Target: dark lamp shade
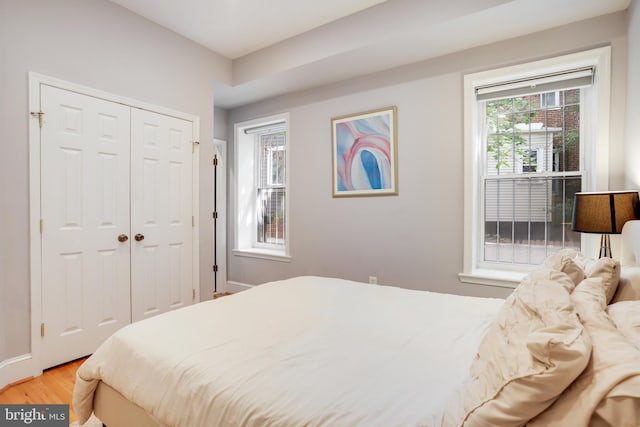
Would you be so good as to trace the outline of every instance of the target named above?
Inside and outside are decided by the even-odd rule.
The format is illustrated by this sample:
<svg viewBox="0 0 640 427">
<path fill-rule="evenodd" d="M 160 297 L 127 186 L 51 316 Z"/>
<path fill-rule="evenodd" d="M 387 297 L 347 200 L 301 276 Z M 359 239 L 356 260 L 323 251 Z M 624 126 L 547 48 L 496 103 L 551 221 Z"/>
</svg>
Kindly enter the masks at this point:
<svg viewBox="0 0 640 427">
<path fill-rule="evenodd" d="M 576 193 L 574 197 L 573 216 L 571 230 L 586 233 L 613 234 L 620 234 L 623 226 L 627 221 L 635 219 L 639 203 L 639 197 L 638 192 L 626 191 L 619 192 L 588 192 Z"/>
</svg>

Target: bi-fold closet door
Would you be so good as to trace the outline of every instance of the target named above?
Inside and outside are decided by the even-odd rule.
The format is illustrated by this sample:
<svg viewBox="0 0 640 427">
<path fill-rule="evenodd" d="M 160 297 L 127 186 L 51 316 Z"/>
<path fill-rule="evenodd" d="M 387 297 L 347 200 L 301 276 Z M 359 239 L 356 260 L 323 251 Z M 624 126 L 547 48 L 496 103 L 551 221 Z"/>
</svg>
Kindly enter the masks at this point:
<svg viewBox="0 0 640 427">
<path fill-rule="evenodd" d="M 193 276 L 192 261 L 193 217 L 192 122 L 43 84 L 40 93 L 44 120 L 41 129 L 41 219 L 42 277 L 42 369 L 92 353 L 107 337 L 126 324 L 192 303 Z"/>
</svg>

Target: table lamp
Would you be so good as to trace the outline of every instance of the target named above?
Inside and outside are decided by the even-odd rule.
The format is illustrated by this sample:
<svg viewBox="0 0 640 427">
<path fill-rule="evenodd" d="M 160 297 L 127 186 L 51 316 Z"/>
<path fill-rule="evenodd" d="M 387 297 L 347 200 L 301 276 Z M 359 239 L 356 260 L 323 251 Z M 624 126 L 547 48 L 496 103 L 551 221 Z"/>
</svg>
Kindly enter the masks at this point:
<svg viewBox="0 0 640 427">
<path fill-rule="evenodd" d="M 599 257 L 612 257 L 609 234 L 621 234 L 624 223 L 637 217 L 636 213 L 639 205 L 639 196 L 637 191 L 615 191 L 611 192 L 580 192 L 575 194 L 574 199 L 572 223 L 571 230 L 586 233 L 602 233 Z"/>
</svg>

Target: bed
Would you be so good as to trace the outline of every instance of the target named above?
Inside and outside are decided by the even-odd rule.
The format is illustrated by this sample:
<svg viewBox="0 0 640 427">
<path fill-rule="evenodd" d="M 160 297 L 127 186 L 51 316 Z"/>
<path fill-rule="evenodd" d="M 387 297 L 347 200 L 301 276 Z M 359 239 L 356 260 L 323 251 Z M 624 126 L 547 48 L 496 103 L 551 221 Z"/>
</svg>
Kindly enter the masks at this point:
<svg viewBox="0 0 640 427">
<path fill-rule="evenodd" d="M 93 413 L 108 427 L 185 426 L 467 426 L 640 425 L 640 301 L 640 267 L 636 267 L 640 253 L 640 220 L 627 223 L 623 232 L 624 268 L 615 260 L 592 260 L 566 249 L 549 257 L 541 268 L 530 274 L 506 300 L 451 295 L 364 284 L 333 278 L 301 277 L 264 284 L 238 294 L 206 302 L 129 325 L 111 336 L 78 370 L 73 403 L 81 423 Z"/>
</svg>

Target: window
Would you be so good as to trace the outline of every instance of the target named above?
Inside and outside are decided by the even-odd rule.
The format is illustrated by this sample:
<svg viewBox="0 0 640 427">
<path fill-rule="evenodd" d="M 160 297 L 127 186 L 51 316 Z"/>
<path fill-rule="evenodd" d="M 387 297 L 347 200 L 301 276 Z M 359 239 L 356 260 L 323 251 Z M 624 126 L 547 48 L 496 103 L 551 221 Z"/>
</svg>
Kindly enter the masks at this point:
<svg viewBox="0 0 640 427">
<path fill-rule="evenodd" d="M 600 161 L 600 157 L 608 158 L 608 106 L 609 48 L 604 48 L 563 57 L 465 76 L 465 226 L 464 272 L 460 274 L 461 280 L 474 283 L 511 286 L 517 284 L 523 274 L 542 262 L 548 255 L 565 247 L 585 250 L 584 236 L 570 230 L 574 193 L 581 191 L 607 189 L 607 163 Z"/>
<path fill-rule="evenodd" d="M 540 103 L 541 107 L 546 108 L 556 108 L 560 106 L 559 98 L 560 96 L 560 91 L 554 91 L 552 92 L 540 93 Z"/>
<path fill-rule="evenodd" d="M 234 254 L 238 255 L 288 261 L 290 259 L 288 247 L 288 199 L 287 195 L 288 179 L 288 114 L 281 115 L 235 124 L 236 142 L 236 233 Z"/>
<path fill-rule="evenodd" d="M 544 150 L 534 149 L 532 148 L 524 150 L 523 155 L 523 159 L 521 163 L 522 167 L 521 168 L 521 173 L 534 173 L 538 171 L 538 159 L 539 153 Z"/>
<path fill-rule="evenodd" d="M 284 245 L 285 205 L 286 193 L 285 180 L 286 170 L 285 166 L 286 154 L 286 136 L 284 130 L 271 128 L 263 132 L 255 133 L 259 146 L 259 164 L 257 192 L 258 203 L 257 234 L 256 242 L 279 246 Z"/>
</svg>

